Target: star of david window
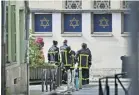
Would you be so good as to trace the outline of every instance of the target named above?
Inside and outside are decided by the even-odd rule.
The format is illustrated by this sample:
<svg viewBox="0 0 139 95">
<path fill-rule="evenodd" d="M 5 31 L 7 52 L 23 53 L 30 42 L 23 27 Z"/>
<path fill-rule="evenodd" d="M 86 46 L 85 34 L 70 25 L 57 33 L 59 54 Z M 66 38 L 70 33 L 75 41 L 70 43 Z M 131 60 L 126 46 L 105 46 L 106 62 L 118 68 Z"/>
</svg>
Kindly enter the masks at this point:
<svg viewBox="0 0 139 95">
<path fill-rule="evenodd" d="M 34 23 L 35 21 L 34 26 L 35 32 L 52 32 L 52 14 L 35 14 L 34 17 Z"/>
<path fill-rule="evenodd" d="M 82 32 L 82 15 L 80 14 L 64 14 L 63 17 L 64 15 L 63 19 L 64 17 L 64 24 L 63 22 L 64 27 L 62 28 L 64 28 L 64 32 Z"/>
<path fill-rule="evenodd" d="M 65 8 L 68 9 L 82 9 L 82 1 L 80 0 L 66 0 L 65 3 Z"/>
<path fill-rule="evenodd" d="M 99 1 L 101 0 L 95 0 L 93 4 L 94 9 L 110 9 L 111 8 L 110 3 L 110 1 L 108 0 L 109 1 L 103 0 Z"/>
<path fill-rule="evenodd" d="M 123 1 L 122 4 L 122 8 L 125 9 L 129 9 L 131 4 L 131 1 Z"/>
<path fill-rule="evenodd" d="M 112 14 L 94 14 L 93 18 L 93 22 L 94 24 L 93 23 L 94 27 L 93 25 L 94 29 L 94 32 L 112 32 Z"/>
</svg>

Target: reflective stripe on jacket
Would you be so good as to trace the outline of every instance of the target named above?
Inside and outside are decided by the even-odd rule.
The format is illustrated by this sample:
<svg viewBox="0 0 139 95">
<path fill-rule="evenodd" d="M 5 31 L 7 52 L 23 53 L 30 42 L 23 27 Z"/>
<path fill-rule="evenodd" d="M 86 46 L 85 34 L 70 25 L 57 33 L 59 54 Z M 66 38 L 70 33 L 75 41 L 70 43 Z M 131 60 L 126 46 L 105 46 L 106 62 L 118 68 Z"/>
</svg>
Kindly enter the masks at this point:
<svg viewBox="0 0 139 95">
<path fill-rule="evenodd" d="M 61 56 L 61 60 L 65 67 L 66 66 L 71 66 L 71 63 L 70 56 L 69 52 L 67 48 L 69 47 L 65 45 L 60 47 Z"/>
<path fill-rule="evenodd" d="M 88 69 L 89 68 L 89 64 L 91 60 L 91 53 L 89 49 L 82 49 L 78 51 L 76 55 L 76 59 L 78 63 L 78 67 L 81 68 Z"/>
<path fill-rule="evenodd" d="M 48 51 L 48 60 L 51 62 L 59 62 L 60 61 L 59 48 L 55 46 L 52 46 Z"/>
</svg>

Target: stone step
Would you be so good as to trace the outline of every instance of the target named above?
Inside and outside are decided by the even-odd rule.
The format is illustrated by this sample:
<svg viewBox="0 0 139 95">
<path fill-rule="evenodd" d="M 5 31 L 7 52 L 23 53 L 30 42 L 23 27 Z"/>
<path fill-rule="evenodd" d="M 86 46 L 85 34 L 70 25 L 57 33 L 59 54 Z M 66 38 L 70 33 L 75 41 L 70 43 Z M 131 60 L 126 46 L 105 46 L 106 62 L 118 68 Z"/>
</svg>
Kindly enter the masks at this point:
<svg viewBox="0 0 139 95">
<path fill-rule="evenodd" d="M 99 84 L 99 79 L 94 79 L 96 80 L 90 80 L 89 84 L 91 87 L 94 86 L 98 86 Z M 123 85 L 129 86 L 130 84 L 130 79 L 121 78 L 120 80 Z M 109 79 L 108 82 L 109 86 L 114 86 L 115 84 L 115 80 L 113 79 Z M 104 78 L 101 82 L 101 83 L 103 87 L 106 83 L 106 80 Z M 117 83 L 120 88 L 121 86 L 120 84 L 117 79 Z"/>
<path fill-rule="evenodd" d="M 89 83 L 89 85 L 94 86 L 99 86 L 99 83 Z M 112 83 L 108 83 L 109 86 L 114 86 L 116 84 Z M 131 84 L 127 83 L 122 83 L 122 85 L 128 85 L 129 86 Z M 107 84 L 103 83 L 100 85 L 104 86 Z M 118 86 L 121 86 L 120 82 L 119 84 L 118 82 Z"/>
<path fill-rule="evenodd" d="M 118 79 L 122 82 L 130 82 L 130 79 L 125 78 L 127 79 L 123 78 Z M 94 82 L 92 83 L 96 82 L 99 82 L 99 79 L 90 79 L 90 83 Z M 108 80 L 110 83 L 113 82 L 111 83 L 115 82 L 115 79 L 108 79 Z M 104 80 L 101 80 L 101 82 L 106 82 L 106 79 L 102 79 Z M 118 80 L 117 79 L 117 81 L 118 81 Z"/>
</svg>

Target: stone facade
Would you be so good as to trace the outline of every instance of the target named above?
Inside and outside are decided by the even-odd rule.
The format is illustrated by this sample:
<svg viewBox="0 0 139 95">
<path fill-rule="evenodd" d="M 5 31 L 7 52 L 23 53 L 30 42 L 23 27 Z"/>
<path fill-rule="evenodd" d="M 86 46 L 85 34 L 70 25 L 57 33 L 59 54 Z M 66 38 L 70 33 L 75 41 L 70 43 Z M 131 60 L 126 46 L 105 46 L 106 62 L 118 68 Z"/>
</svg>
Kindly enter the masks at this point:
<svg viewBox="0 0 139 95">
<path fill-rule="evenodd" d="M 61 46 L 64 39 L 68 39 L 68 44 L 70 45 L 72 49 L 76 51 L 81 48 L 81 43 L 85 42 L 88 46 L 90 49 L 92 53 L 92 60 L 91 75 L 92 73 L 102 76 L 109 73 L 109 69 L 112 74 L 121 72 L 121 68 L 122 64 L 121 63 L 120 56 L 124 55 L 128 55 L 128 33 L 123 32 L 123 13 L 119 10 L 123 10 L 123 2 L 119 0 L 108 0 L 104 2 L 100 1 L 99 3 L 98 0 L 95 2 L 92 0 L 82 0 L 82 3 L 78 2 L 72 2 L 76 5 L 80 5 L 80 8 L 76 8 L 74 9 L 65 7 L 65 0 L 55 0 L 51 1 L 30 1 L 30 9 L 35 10 L 40 13 L 52 14 L 52 32 L 48 33 L 34 33 L 34 36 L 38 36 L 43 37 L 45 43 L 44 48 L 44 52 L 46 61 L 47 63 L 47 53 L 48 49 L 52 44 L 52 40 L 56 40 L 59 42 L 57 46 Z M 106 14 L 108 10 L 111 10 L 110 14 L 112 14 L 112 32 L 108 33 L 93 33 L 93 28 L 91 20 L 94 12 L 92 11 L 96 11 L 96 10 L 101 13 L 106 12 Z M 64 33 L 63 30 L 63 14 L 70 13 L 68 12 L 61 12 L 63 11 L 67 11 L 71 9 L 70 14 L 75 13 L 77 10 L 81 12 L 82 18 L 82 32 L 80 33 Z M 30 15 L 31 19 L 30 29 L 33 30 L 34 26 L 33 25 L 34 22 L 33 17 L 33 13 L 31 16 Z M 71 1 L 73 0 L 69 0 L 67 1 Z M 49 12 L 45 12 L 48 11 L 49 9 Z"/>
</svg>

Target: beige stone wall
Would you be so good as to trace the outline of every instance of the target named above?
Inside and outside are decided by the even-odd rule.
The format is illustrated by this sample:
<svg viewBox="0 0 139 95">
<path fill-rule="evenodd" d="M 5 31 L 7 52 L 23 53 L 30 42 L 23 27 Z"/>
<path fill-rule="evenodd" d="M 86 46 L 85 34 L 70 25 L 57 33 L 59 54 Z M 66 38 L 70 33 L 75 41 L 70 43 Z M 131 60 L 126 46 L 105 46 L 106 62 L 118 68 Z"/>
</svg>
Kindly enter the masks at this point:
<svg viewBox="0 0 139 95">
<path fill-rule="evenodd" d="M 24 10 L 25 6 L 24 8 L 24 1 L 10 1 L 11 6 L 12 5 L 15 5 L 16 7 L 16 57 L 17 55 L 16 59 L 17 59 L 15 63 L 11 62 L 10 64 L 6 64 L 6 86 L 8 91 L 6 92 L 9 92 L 9 95 L 21 95 L 19 94 L 23 93 L 23 95 L 27 95 L 24 93 L 27 93 L 27 74 L 26 65 L 28 65 L 23 62 L 24 58 L 22 58 L 21 57 L 21 53 L 22 53 L 21 47 L 24 47 L 20 44 L 23 40 L 23 38 L 21 42 L 20 33 L 23 32 L 19 30 L 21 30 L 19 27 L 19 22 L 20 24 L 19 18 L 20 14 L 19 16 L 19 11 L 22 10 Z M 23 31 L 26 29 L 24 28 L 26 27 L 22 26 L 23 27 Z M 24 23 L 23 25 L 25 25 Z M 24 36 L 23 34 L 22 36 Z M 23 59 L 23 60 L 20 60 L 22 59 Z"/>
<path fill-rule="evenodd" d="M 22 65 L 16 64 L 9 66 L 6 67 L 6 87 L 8 88 L 8 92 L 11 94 L 9 95 L 16 94 L 18 95 L 22 93 L 24 94 L 27 93 L 27 72 L 26 68 L 27 70 L 26 66 L 27 68 L 26 64 L 20 64 Z"/>
</svg>

